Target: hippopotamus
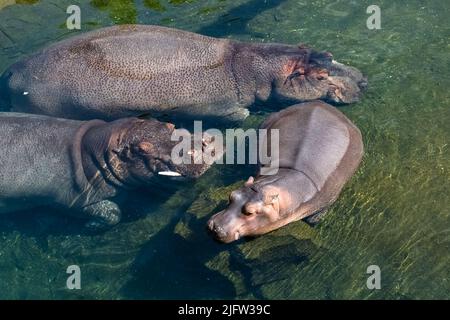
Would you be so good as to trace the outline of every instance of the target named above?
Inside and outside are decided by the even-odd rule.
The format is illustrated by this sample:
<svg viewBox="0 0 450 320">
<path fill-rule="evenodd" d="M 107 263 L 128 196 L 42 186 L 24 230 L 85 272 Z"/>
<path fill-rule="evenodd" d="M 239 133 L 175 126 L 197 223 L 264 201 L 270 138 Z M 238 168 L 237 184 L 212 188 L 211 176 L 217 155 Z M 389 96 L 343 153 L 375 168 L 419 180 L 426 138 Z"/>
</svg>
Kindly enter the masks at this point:
<svg viewBox="0 0 450 320">
<path fill-rule="evenodd" d="M 294 221 L 303 219 L 312 224 L 317 223 L 332 203 L 336 200 L 344 185 L 352 176 L 360 164 L 363 154 L 363 144 L 360 131 L 350 120 L 334 107 L 320 101 L 314 101 L 293 106 L 271 115 L 262 123 L 261 128 L 268 130 L 265 140 L 272 129 L 279 129 L 279 168 L 277 174 L 251 176 L 240 189 L 234 191 L 230 194 L 228 207 L 212 216 L 208 222 L 208 228 L 218 240 L 228 243 L 245 236 L 252 236 L 264 234 Z M 259 173 L 263 166 L 259 165 Z"/>
<path fill-rule="evenodd" d="M 292 45 L 273 43 L 248 43 L 225 39 L 218 39 L 180 30 L 165 27 L 148 25 L 123 25 L 103 28 L 72 37 L 57 43 L 13 65 L 3 73 L 0 82 L 0 98 L 3 102 L 5 110 L 48 115 L 57 117 L 81 120 L 100 119 L 109 120 L 146 114 L 155 118 L 173 121 L 180 119 L 204 119 L 239 121 L 247 117 L 251 106 L 270 101 L 275 101 L 287 105 L 299 102 L 320 99 L 336 103 L 351 103 L 358 100 L 367 79 L 356 69 L 334 61 L 331 53 L 316 51 L 304 45 Z"/>
<path fill-rule="evenodd" d="M 62 208 L 66 211 L 89 219 L 86 225 L 95 229 L 109 227 L 118 223 L 121 217 L 121 211 L 115 200 L 122 191 L 131 190 L 142 187 L 158 187 L 176 182 L 171 180 L 197 178 L 211 165 L 194 160 L 189 164 L 175 164 L 172 160 L 172 150 L 178 142 L 171 138 L 175 129 L 173 124 L 160 122 L 154 119 L 142 119 L 135 117 L 130 117 L 108 122 L 101 120 L 81 121 L 11 112 L 13 113 L 0 113 L 0 148 L 4 151 L 0 152 L 0 212 L 8 212 L 43 205 L 51 205 Z M 214 146 L 206 135 L 199 150 Z M 189 152 L 192 160 L 203 152 Z"/>
</svg>

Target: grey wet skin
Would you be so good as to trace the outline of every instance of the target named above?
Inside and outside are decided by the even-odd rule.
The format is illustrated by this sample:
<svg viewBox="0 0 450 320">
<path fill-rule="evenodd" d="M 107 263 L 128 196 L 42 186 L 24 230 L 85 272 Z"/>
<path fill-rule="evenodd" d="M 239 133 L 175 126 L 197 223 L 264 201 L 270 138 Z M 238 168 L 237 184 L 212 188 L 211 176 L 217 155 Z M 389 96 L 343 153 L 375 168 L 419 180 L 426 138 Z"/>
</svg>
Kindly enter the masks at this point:
<svg viewBox="0 0 450 320">
<path fill-rule="evenodd" d="M 7 212 L 40 205 L 53 205 L 71 210 L 64 210 L 89 219 L 88 226 L 95 227 L 107 227 L 120 222 L 121 212 L 114 199 L 122 191 L 166 182 L 174 184 L 171 177 L 162 176 L 158 173 L 177 172 L 181 177 L 192 178 L 200 176 L 210 166 L 206 164 L 174 164 L 171 158 L 172 148 L 179 142 L 171 141 L 174 125 L 151 119 L 126 118 L 110 122 L 105 122 L 100 120 L 80 121 L 55 118 L 46 116 L 15 113 L 0 113 L 0 148 L 5 151 L 0 153 L 0 212 Z"/>
<path fill-rule="evenodd" d="M 276 44 L 248 43 L 208 37 L 193 33 L 159 26 L 141 25 L 123 25 L 100 29 L 82 34 L 57 43 L 28 58 L 18 62 L 5 71 L 0 80 L 0 98 L 10 111 L 42 114 L 65 118 L 86 120 L 93 119 L 115 119 L 147 113 L 154 117 L 168 115 L 173 118 L 206 119 L 211 118 L 234 121 L 240 121 L 249 115 L 248 107 L 262 101 L 287 101 L 291 103 L 320 99 L 336 103 L 351 103 L 357 101 L 367 81 L 357 69 L 334 62 L 330 53 L 317 51 L 303 46 Z"/>
<path fill-rule="evenodd" d="M 291 222 L 302 219 L 314 221 L 317 215 L 332 204 L 337 198 L 346 182 L 350 179 L 360 164 L 363 154 L 363 144 L 360 130 L 337 109 L 320 101 L 314 101 L 293 106 L 271 115 L 260 127 L 266 129 L 279 129 L 280 144 L 279 157 L 280 163 L 278 172 L 273 175 L 261 175 L 259 172 L 256 178 L 250 177 L 243 187 L 231 193 L 228 208 L 212 216 L 208 222 L 208 228 L 218 240 L 228 243 L 243 237 L 261 235 L 281 227 Z"/>
</svg>

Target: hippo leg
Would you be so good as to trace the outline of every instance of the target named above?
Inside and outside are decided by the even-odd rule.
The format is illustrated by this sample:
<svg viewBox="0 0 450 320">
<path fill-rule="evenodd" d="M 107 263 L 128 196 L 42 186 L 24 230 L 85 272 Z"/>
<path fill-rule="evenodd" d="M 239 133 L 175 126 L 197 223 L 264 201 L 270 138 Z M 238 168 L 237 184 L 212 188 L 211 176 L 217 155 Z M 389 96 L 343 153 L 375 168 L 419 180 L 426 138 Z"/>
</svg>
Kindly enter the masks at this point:
<svg viewBox="0 0 450 320">
<path fill-rule="evenodd" d="M 83 212 L 93 219 L 86 223 L 87 228 L 96 230 L 111 227 L 115 225 L 120 222 L 121 216 L 121 211 L 117 204 L 108 200 L 104 200 L 87 206 L 83 208 Z"/>
<path fill-rule="evenodd" d="M 303 219 L 308 225 L 313 226 L 317 225 L 324 217 L 327 213 L 327 208 L 324 208 Z"/>
</svg>

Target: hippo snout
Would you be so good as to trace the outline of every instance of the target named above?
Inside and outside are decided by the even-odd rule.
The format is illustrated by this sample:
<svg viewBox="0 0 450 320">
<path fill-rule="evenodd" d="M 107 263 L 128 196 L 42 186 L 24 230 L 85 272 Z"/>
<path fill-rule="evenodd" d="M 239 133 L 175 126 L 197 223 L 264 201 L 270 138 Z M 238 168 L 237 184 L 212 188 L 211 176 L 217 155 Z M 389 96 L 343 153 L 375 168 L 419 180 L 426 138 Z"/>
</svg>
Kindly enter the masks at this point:
<svg viewBox="0 0 450 320">
<path fill-rule="evenodd" d="M 217 240 L 224 243 L 228 243 L 232 242 L 241 238 L 241 232 L 240 227 L 242 224 L 240 218 L 236 217 L 234 213 L 223 211 L 218 213 L 211 217 L 207 224 L 207 226 L 213 237 Z"/>
<path fill-rule="evenodd" d="M 218 225 L 211 219 L 208 223 L 208 228 L 209 230 L 217 240 L 221 240 L 227 238 L 227 233 L 222 227 Z"/>
</svg>

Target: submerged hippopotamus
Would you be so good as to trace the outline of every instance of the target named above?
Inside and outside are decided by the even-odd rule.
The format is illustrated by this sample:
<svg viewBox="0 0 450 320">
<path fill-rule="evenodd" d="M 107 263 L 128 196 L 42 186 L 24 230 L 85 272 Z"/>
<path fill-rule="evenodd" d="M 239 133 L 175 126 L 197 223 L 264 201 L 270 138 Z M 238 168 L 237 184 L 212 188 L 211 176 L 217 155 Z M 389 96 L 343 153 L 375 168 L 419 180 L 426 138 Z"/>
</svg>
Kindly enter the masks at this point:
<svg viewBox="0 0 450 320">
<path fill-rule="evenodd" d="M 161 185 L 168 179 L 176 179 L 198 177 L 210 166 L 206 163 L 196 164 L 174 164 L 171 158 L 171 151 L 177 143 L 171 139 L 174 128 L 173 124 L 160 122 L 153 119 L 125 118 L 108 123 L 100 120 L 84 121 L 61 119 L 45 116 L 14 113 L 0 113 L 0 148 L 4 151 L 0 152 L 0 213 L 41 205 L 51 204 L 66 208 L 75 209 L 68 212 L 80 213 L 91 220 L 87 225 L 91 227 L 102 227 L 114 225 L 120 221 L 121 212 L 114 199 L 122 189 L 132 189 L 142 186 Z M 214 147 L 209 138 L 205 137 L 202 146 Z M 199 152 L 187 152 L 193 159 L 202 153 L 200 148 Z"/>
<path fill-rule="evenodd" d="M 259 175 L 255 178 L 250 177 L 243 187 L 231 193 L 228 208 L 214 215 L 209 221 L 208 226 L 218 240 L 228 243 L 245 236 L 260 235 L 281 227 L 291 222 L 304 219 L 311 223 L 317 222 L 320 214 L 335 201 L 344 185 L 351 177 L 358 167 L 363 155 L 363 143 L 359 129 L 337 109 L 320 101 L 316 101 L 293 106 L 271 115 L 260 127 L 269 130 L 279 129 L 279 171 L 274 175 Z"/>
<path fill-rule="evenodd" d="M 248 107 L 259 101 L 283 101 L 290 103 L 320 99 L 338 103 L 351 103 L 357 101 L 366 81 L 357 69 L 335 62 L 329 52 L 319 52 L 303 46 L 269 43 L 247 43 L 224 39 L 218 39 L 180 30 L 148 25 L 124 25 L 105 28 L 85 33 L 57 43 L 26 59 L 18 62 L 5 71 L 0 81 L 0 97 L 11 111 L 41 114 L 81 120 L 96 119 L 110 120 L 132 115 L 149 114 L 154 117 L 169 116 L 172 121 L 181 118 L 211 118 L 234 121 L 242 120 L 249 114 Z"/>
</svg>

